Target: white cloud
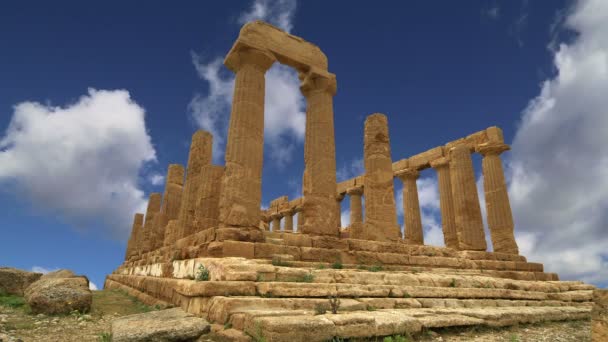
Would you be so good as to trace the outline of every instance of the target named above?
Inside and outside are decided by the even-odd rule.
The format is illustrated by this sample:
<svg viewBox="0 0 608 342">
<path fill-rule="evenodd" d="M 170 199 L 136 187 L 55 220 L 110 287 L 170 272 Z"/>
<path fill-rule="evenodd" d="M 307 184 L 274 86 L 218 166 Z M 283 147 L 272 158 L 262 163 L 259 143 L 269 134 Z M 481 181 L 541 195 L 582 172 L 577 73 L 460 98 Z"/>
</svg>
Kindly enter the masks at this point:
<svg viewBox="0 0 608 342">
<path fill-rule="evenodd" d="M 295 147 L 303 142 L 305 126 L 305 101 L 299 89 L 300 83 L 296 72 L 292 68 L 282 65 L 277 62 L 266 72 L 265 111 L 265 124 L 264 128 L 265 144 L 271 149 L 267 154 L 277 167 L 283 167 L 291 161 Z M 199 77 L 208 83 L 208 94 L 196 94 L 189 106 L 190 113 L 199 127 L 212 133 L 214 137 L 213 153 L 215 162 L 222 162 L 234 88 L 234 74 L 223 67 L 223 57 L 217 57 L 208 61 L 203 60 L 199 55 L 193 54 L 192 58 Z M 288 31 L 291 29 L 296 6 L 295 1 L 254 1 L 250 11 L 241 15 L 241 23 L 257 19 L 262 19 L 270 22 Z"/>
<path fill-rule="evenodd" d="M 363 157 L 357 158 L 350 161 L 342 165 L 338 168 L 336 173 L 338 182 L 344 181 L 364 174 L 365 172 Z"/>
<path fill-rule="evenodd" d="M 59 270 L 59 268 L 48 268 L 40 266 L 34 266 L 31 268 L 31 272 L 46 274 L 52 272 Z"/>
<path fill-rule="evenodd" d="M 543 262 L 548 271 L 558 272 L 564 279 L 580 279 L 606 283 L 608 276 L 607 258 L 608 253 L 608 155 L 605 150 L 608 145 L 608 99 L 605 94 L 608 87 L 608 2 L 601 0 L 581 0 L 576 3 L 565 22 L 567 28 L 579 34 L 571 43 L 560 44 L 554 55 L 554 64 L 558 74 L 543 83 L 540 94 L 531 101 L 523 113 L 522 119 L 512 145 L 511 159 L 508 164 L 509 190 L 516 223 L 516 234 L 522 253 L 532 260 Z"/>
<path fill-rule="evenodd" d="M 138 186 L 140 168 L 147 162 L 155 160 L 155 152 L 145 127 L 144 110 L 130 98 L 126 90 L 99 90 L 89 89 L 88 94 L 81 97 L 76 102 L 63 107 L 45 105 L 35 102 L 25 102 L 15 105 L 13 116 L 5 135 L 0 140 L 0 182 L 13 186 L 16 195 L 27 198 L 35 209 L 58 215 L 81 229 L 105 223 L 104 227 L 115 237 L 125 238 L 128 233 L 133 213 L 145 208 L 144 193 Z"/>
<path fill-rule="evenodd" d="M 96 284 L 89 280 L 89 289 L 93 291 L 99 290 L 98 289 L 98 288 Z"/>
<path fill-rule="evenodd" d="M 500 8 L 496 2 L 489 7 L 482 10 L 482 14 L 483 16 L 493 20 L 498 20 L 500 17 L 501 11 L 500 13 Z"/>
<path fill-rule="evenodd" d="M 350 209 L 346 209 L 341 211 L 341 227 L 345 228 L 349 226 L 350 224 Z"/>
<path fill-rule="evenodd" d="M 238 20 L 239 24 L 244 24 L 251 21 L 258 20 L 262 20 L 270 23 L 288 32 L 290 32 L 293 27 L 293 19 L 297 5 L 297 0 L 255 0 L 248 11 L 240 15 Z"/>
<path fill-rule="evenodd" d="M 162 175 L 157 173 L 153 173 L 148 176 L 148 180 L 152 185 L 157 186 L 162 185 L 165 179 L 166 178 Z"/>
</svg>

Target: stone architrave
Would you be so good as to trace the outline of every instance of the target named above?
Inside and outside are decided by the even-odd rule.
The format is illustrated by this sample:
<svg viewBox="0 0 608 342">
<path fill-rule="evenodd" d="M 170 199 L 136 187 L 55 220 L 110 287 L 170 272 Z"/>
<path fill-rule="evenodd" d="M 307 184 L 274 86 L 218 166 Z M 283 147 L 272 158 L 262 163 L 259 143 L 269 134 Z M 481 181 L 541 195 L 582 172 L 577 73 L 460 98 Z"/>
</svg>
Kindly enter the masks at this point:
<svg viewBox="0 0 608 342">
<path fill-rule="evenodd" d="M 131 235 L 128 241 L 126 253 L 125 260 L 127 260 L 138 252 L 136 249 L 139 236 L 141 234 L 141 230 L 143 225 L 144 218 L 144 214 L 136 213 L 134 217 L 131 233 Z"/>
<path fill-rule="evenodd" d="M 201 171 L 201 176 L 202 182 L 199 190 L 197 207 L 196 208 L 196 231 L 199 231 L 211 228 L 218 227 L 219 223 L 219 203 L 221 191 L 221 182 L 225 167 L 216 165 L 204 165 Z"/>
<path fill-rule="evenodd" d="M 431 162 L 430 165 L 436 170 L 437 174 L 439 190 L 442 229 L 444 237 L 444 243 L 448 248 L 459 249 L 458 242 L 458 238 L 456 228 L 454 212 L 454 206 L 452 196 L 452 190 L 449 166 L 449 161 L 446 157 L 442 157 Z"/>
<path fill-rule="evenodd" d="M 503 143 L 487 143 L 477 146 L 477 151 L 483 155 L 482 164 L 483 180 L 488 225 L 492 241 L 493 250 L 497 252 L 516 254 L 520 253 L 514 236 L 514 224 L 502 164 L 500 157 L 501 153 L 510 149 L 509 146 Z"/>
<path fill-rule="evenodd" d="M 140 242 L 138 250 L 142 253 L 148 252 L 152 249 L 152 245 L 154 236 L 154 217 L 158 214 L 160 210 L 162 197 L 161 193 L 151 193 L 149 199 L 145 217 L 144 224 L 142 231 Z"/>
<path fill-rule="evenodd" d="M 404 234 L 406 240 L 411 244 L 423 245 L 424 243 L 423 231 L 417 186 L 416 182 L 419 176 L 419 172 L 414 169 L 405 169 L 400 171 L 396 175 L 403 181 L 403 201 L 404 223 L 405 227 Z"/>
<path fill-rule="evenodd" d="M 264 128 L 265 73 L 275 61 L 275 56 L 265 51 L 235 45 L 226 58 L 224 64 L 236 74 L 235 84 L 225 156 L 225 171 L 222 180 L 219 207 L 219 219 L 221 227 L 250 228 L 257 228 L 259 224 L 259 213 L 261 205 L 261 185 L 263 160 Z"/>
<path fill-rule="evenodd" d="M 456 228 L 459 242 L 459 249 L 464 250 L 476 250 L 485 251 L 487 247 L 481 213 L 470 149 L 467 145 L 463 144 L 454 146 L 450 151 L 450 173 L 452 189 L 452 195 L 454 206 Z"/>
<path fill-rule="evenodd" d="M 312 70 L 307 73 L 299 73 L 302 83 L 300 88 L 306 99 L 306 131 L 304 151 L 305 167 L 303 185 L 303 201 L 302 210 L 304 214 L 304 220 L 301 232 L 306 234 L 335 236 L 339 235 L 336 195 L 337 188 L 334 131 L 333 97 L 336 92 L 336 80 L 334 75 L 326 72 L 320 73 L 316 70 Z"/>
<path fill-rule="evenodd" d="M 152 249 L 157 249 L 163 246 L 166 234 L 166 228 L 170 220 L 177 219 L 180 211 L 184 174 L 184 167 L 179 164 L 170 164 L 168 169 L 164 193 L 160 211 L 156 216 L 154 226 L 155 230 Z"/>
<path fill-rule="evenodd" d="M 394 198 L 393 174 L 387 116 L 377 113 L 368 116 L 365 122 L 364 134 L 365 198 L 365 216 L 362 234 L 354 230 L 350 233 L 352 238 L 380 241 L 398 241 L 401 237 L 400 229 L 397 220 L 397 216 Z"/>
<path fill-rule="evenodd" d="M 199 188 L 202 182 L 202 172 L 203 166 L 211 164 L 212 156 L 212 148 L 213 138 L 210 133 L 199 129 L 193 136 L 190 148 L 185 182 L 182 195 L 182 200 L 179 215 L 179 232 L 177 235 L 177 239 L 185 237 L 194 233 L 196 229 L 194 228 L 196 205 L 198 200 L 197 196 L 199 192 Z"/>
<path fill-rule="evenodd" d="M 293 227 L 294 229 L 293 222 L 293 216 L 296 212 L 292 209 L 285 209 L 280 212 L 284 219 L 284 231 L 289 232 L 293 232 Z"/>
</svg>

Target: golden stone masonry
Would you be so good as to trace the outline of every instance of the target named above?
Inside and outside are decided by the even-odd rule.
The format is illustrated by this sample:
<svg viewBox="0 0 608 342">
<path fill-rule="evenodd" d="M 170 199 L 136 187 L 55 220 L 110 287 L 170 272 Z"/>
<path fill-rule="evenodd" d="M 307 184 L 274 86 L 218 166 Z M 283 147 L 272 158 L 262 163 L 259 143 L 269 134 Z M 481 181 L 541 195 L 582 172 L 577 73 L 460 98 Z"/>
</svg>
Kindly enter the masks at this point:
<svg viewBox="0 0 608 342">
<path fill-rule="evenodd" d="M 230 324 L 230 329 L 217 329 L 219 333 L 244 342 L 260 334 L 268 341 L 321 341 L 344 338 L 415 334 L 427 328 L 479 325 L 502 326 L 549 320 L 587 319 L 591 317 L 594 287 L 581 282 L 559 281 L 557 274 L 544 272 L 542 264 L 529 262 L 519 252 L 514 233 L 515 228 L 500 155 L 509 150 L 499 127 L 491 127 L 406 158 L 396 159 L 391 154 L 388 115 L 374 113 L 365 120 L 362 153 L 366 173 L 337 184 L 333 100 L 337 90 L 336 76 L 329 71 L 327 57 L 317 46 L 258 20 L 244 26 L 223 64 L 236 75 L 227 139 L 224 166 L 212 164 L 212 134 L 198 130 L 192 138 L 187 168 L 173 163 L 168 169 L 164 193 L 151 193 L 146 214 L 135 214 L 123 265 L 106 278 L 106 288 L 120 288 L 150 305 L 176 305 L 217 325 Z M 261 209 L 264 133 L 265 72 L 276 62 L 297 70 L 306 104 L 306 123 L 302 198 L 291 199 L 284 195 L 272 201 L 267 209 Z M 444 248 L 425 245 L 417 182 L 421 171 L 432 168 L 437 174 Z M 488 251 L 474 169 L 473 152 L 482 155 L 483 191 L 492 251 Z M 606 294 L 596 293 L 600 300 L 593 323 L 597 336 L 606 336 Z M 341 201 L 348 197 L 350 204 L 350 224 L 344 228 L 340 219 Z M 394 179 L 403 183 L 403 203 L 395 203 Z M 341 298 L 336 314 L 329 309 L 328 296 Z M 398 205 L 402 207 L 405 225 L 403 234 L 397 222 Z M 203 269 L 209 277 L 200 277 Z"/>
</svg>

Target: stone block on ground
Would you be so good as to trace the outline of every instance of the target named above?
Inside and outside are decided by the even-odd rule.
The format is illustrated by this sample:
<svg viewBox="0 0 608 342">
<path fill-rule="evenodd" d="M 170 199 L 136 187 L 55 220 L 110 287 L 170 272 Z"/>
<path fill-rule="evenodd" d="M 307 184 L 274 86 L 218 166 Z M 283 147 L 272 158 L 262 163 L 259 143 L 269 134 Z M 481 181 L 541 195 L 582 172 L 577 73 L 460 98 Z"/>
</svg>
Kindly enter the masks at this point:
<svg viewBox="0 0 608 342">
<path fill-rule="evenodd" d="M 0 293 L 12 294 L 13 295 L 23 296 L 25 289 L 31 284 L 38 280 L 43 275 L 40 273 L 35 273 L 8 267 L 0 267 Z"/>
<path fill-rule="evenodd" d="M 152 342 L 159 341 L 184 341 L 195 340 L 210 330 L 210 325 L 206 320 L 187 313 L 178 308 L 158 311 L 153 311 L 145 313 L 127 316 L 116 319 L 112 322 L 112 340 L 115 342 L 125 342 L 148 341 Z"/>
<path fill-rule="evenodd" d="M 70 278 L 54 278 L 40 279 L 28 287 L 25 291 L 25 298 L 33 313 L 56 314 L 62 314 L 69 313 L 75 310 L 82 312 L 89 312 L 92 301 L 92 294 L 89 288 L 89 283 L 87 277 L 72 277 Z"/>
</svg>

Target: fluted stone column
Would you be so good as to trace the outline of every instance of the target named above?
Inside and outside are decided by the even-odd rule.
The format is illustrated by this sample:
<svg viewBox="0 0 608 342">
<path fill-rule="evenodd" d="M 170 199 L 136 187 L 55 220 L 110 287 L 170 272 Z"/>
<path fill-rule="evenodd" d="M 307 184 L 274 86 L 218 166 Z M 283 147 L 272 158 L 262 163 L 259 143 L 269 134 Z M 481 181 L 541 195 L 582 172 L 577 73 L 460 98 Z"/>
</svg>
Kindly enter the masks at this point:
<svg viewBox="0 0 608 342">
<path fill-rule="evenodd" d="M 456 228 L 459 242 L 459 249 L 464 250 L 478 250 L 485 251 L 487 247 L 476 185 L 474 170 L 469 147 L 463 144 L 452 148 L 450 152 L 450 173 L 452 189 L 452 195 L 454 206 Z"/>
<path fill-rule="evenodd" d="M 142 253 L 149 252 L 152 248 L 152 244 L 154 236 L 154 218 L 160 210 L 162 197 L 161 193 L 151 193 L 149 199 L 145 217 L 144 225 L 142 231 L 141 246 L 137 249 Z"/>
<path fill-rule="evenodd" d="M 501 143 L 487 143 L 477 147 L 478 152 L 483 155 L 482 164 L 482 169 L 484 180 L 484 188 L 487 216 L 487 220 L 491 236 L 494 251 L 503 253 L 518 254 L 518 247 L 514 235 L 514 224 L 502 164 L 500 157 L 501 153 L 510 149 L 508 145 Z"/>
<path fill-rule="evenodd" d="M 143 224 L 144 219 L 144 215 L 140 213 L 135 213 L 130 237 L 127 244 L 127 248 L 126 252 L 125 261 L 138 252 L 136 249 L 137 247 L 137 243 Z"/>
<path fill-rule="evenodd" d="M 595 289 L 593 292 L 593 305 L 591 313 L 591 342 L 603 342 L 608 341 L 608 289 Z"/>
<path fill-rule="evenodd" d="M 450 176 L 449 163 L 448 158 L 442 157 L 431 162 L 430 165 L 436 170 L 437 174 L 439 189 L 440 204 L 442 228 L 444 237 L 444 242 L 447 247 L 455 249 L 459 249 L 458 242 L 458 238 L 456 228 L 454 212 L 454 206 L 452 196 L 452 189 Z"/>
<path fill-rule="evenodd" d="M 204 165 L 211 165 L 212 157 L 212 148 L 213 138 L 210 133 L 199 129 L 193 136 L 190 148 L 187 169 L 186 178 L 183 190 L 182 199 L 179 215 L 180 230 L 177 239 L 192 235 L 195 231 L 195 216 L 198 192 L 203 179 L 201 174 Z"/>
<path fill-rule="evenodd" d="M 275 61 L 274 57 L 269 53 L 258 50 L 243 48 L 232 49 L 224 63 L 229 69 L 236 73 L 235 84 L 225 156 L 225 171 L 222 181 L 219 209 L 220 213 L 219 219 L 221 227 L 231 227 L 254 228 L 259 225 L 259 212 L 261 205 L 263 151 L 264 139 L 264 111 L 265 89 L 265 73 Z"/>
<path fill-rule="evenodd" d="M 353 238 L 380 241 L 398 241 L 401 237 L 400 229 L 397 220 L 397 216 L 394 198 L 393 174 L 388 125 L 387 117 L 379 112 L 366 117 L 364 131 L 364 159 L 365 173 L 364 177 L 365 191 L 365 210 L 364 229 L 360 236 L 357 231 L 350 232 Z"/>
<path fill-rule="evenodd" d="M 303 186 L 303 205 L 304 221 L 302 227 L 302 233 L 321 235 L 339 236 L 339 229 L 337 223 L 338 219 L 335 196 L 337 187 L 336 178 L 333 101 L 336 90 L 336 80 L 333 74 L 326 73 L 322 74 L 312 71 L 305 74 L 299 74 L 302 81 L 301 90 L 306 99 L 306 131 L 304 151 L 305 166 Z"/>
<path fill-rule="evenodd" d="M 282 215 L 278 213 L 275 213 L 271 215 L 272 222 L 271 220 L 271 228 L 273 232 L 279 232 L 281 231 L 280 222 Z"/>
<path fill-rule="evenodd" d="M 341 193 L 336 196 L 336 200 L 337 204 L 336 208 L 337 212 L 337 225 L 340 230 L 342 228 L 341 215 L 341 203 L 344 198 L 346 194 L 347 193 Z"/>
<path fill-rule="evenodd" d="M 196 232 L 211 228 L 218 227 L 219 221 L 219 205 L 221 190 L 221 182 L 225 167 L 216 165 L 204 165 L 201 171 L 201 177 L 202 181 L 197 198 L 198 200 L 195 213 L 196 219 L 195 230 Z"/>
<path fill-rule="evenodd" d="M 184 176 L 184 167 L 179 164 L 170 164 L 168 169 L 162 203 L 160 211 L 155 218 L 155 231 L 152 248 L 155 249 L 162 247 L 164 244 L 168 224 L 169 220 L 177 219 L 180 211 L 182 193 Z"/>
<path fill-rule="evenodd" d="M 284 231 L 287 232 L 293 232 L 293 216 L 296 212 L 292 209 L 285 209 L 287 210 L 282 210 L 280 213 L 283 217 L 285 221 L 284 226 Z"/>
<path fill-rule="evenodd" d="M 404 235 L 408 242 L 412 244 L 422 245 L 424 244 L 423 231 L 416 179 L 417 180 L 419 176 L 419 172 L 414 169 L 405 169 L 398 172 L 397 175 L 403 182 L 403 207 L 405 228 Z"/>
<path fill-rule="evenodd" d="M 363 220 L 363 214 L 362 201 L 361 197 L 363 194 L 363 187 L 356 187 L 347 189 L 347 193 L 350 199 L 350 225 L 357 224 L 362 224 Z"/>
<path fill-rule="evenodd" d="M 304 215 L 300 206 L 295 208 L 295 214 L 293 215 L 298 215 L 297 218 L 297 222 L 296 231 L 297 233 L 301 233 L 301 230 L 303 225 L 304 219 Z"/>
</svg>

